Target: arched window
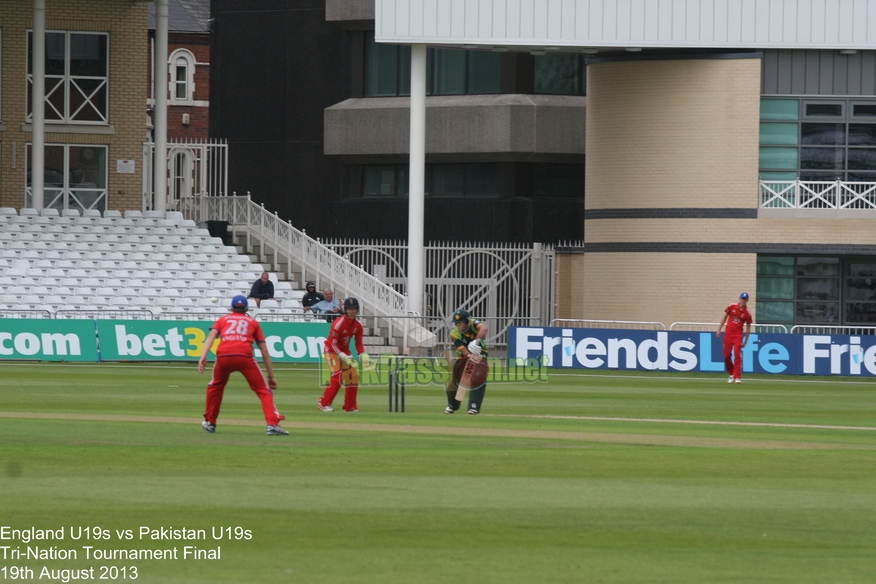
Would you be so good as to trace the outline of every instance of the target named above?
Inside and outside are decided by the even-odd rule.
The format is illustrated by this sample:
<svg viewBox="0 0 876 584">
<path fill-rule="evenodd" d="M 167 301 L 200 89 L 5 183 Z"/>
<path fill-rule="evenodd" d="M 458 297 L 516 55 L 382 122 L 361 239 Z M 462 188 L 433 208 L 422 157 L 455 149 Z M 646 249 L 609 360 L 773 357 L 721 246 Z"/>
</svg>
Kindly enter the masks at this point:
<svg viewBox="0 0 876 584">
<path fill-rule="evenodd" d="M 178 49 L 171 54 L 168 61 L 169 67 L 169 97 L 171 102 L 191 102 L 194 98 L 194 78 L 195 60 L 194 56 L 190 51 L 183 49 Z"/>
</svg>

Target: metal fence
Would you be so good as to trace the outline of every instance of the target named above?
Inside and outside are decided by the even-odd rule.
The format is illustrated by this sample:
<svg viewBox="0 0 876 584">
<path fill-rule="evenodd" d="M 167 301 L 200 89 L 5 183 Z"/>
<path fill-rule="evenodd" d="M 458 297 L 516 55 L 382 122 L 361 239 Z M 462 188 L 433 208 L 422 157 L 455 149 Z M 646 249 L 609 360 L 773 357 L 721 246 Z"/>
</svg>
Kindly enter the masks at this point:
<svg viewBox="0 0 876 584">
<path fill-rule="evenodd" d="M 518 319 L 524 322 L 549 322 L 553 313 L 553 296 L 555 256 L 553 246 L 538 244 L 466 242 L 430 242 L 425 248 L 425 283 L 424 314 L 445 323 L 457 309 L 464 308 L 479 319 L 492 321 L 491 331 L 498 337 L 506 331 L 510 323 Z M 359 266 L 402 294 L 406 293 L 408 258 L 406 241 L 390 240 L 328 239 L 322 242 L 342 257 Z"/>
<path fill-rule="evenodd" d="M 188 139 L 167 141 L 167 167 L 168 171 L 167 196 L 167 211 L 179 210 L 182 201 L 197 195 L 223 196 L 228 194 L 228 148 L 225 139 Z M 143 196 L 142 211 L 152 210 L 154 198 L 153 175 L 154 142 L 145 142 L 143 146 Z"/>
</svg>

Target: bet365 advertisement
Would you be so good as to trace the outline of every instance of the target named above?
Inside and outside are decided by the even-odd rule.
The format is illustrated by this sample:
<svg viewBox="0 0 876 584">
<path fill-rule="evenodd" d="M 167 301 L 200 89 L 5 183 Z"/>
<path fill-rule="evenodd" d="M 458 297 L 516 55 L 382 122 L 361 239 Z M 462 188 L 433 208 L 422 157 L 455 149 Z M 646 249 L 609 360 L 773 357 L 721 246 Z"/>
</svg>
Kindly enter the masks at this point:
<svg viewBox="0 0 876 584">
<path fill-rule="evenodd" d="M 163 321 L 28 319 L 0 319 L 0 360 L 83 361 L 192 361 L 200 358 L 212 321 Z M 322 346 L 329 332 L 329 323 L 260 323 L 266 338 L 267 347 L 273 361 L 283 363 L 320 363 L 322 359 Z"/>
<path fill-rule="evenodd" d="M 512 327 L 509 331 L 508 358 L 547 357 L 547 367 L 562 368 L 714 372 L 724 372 L 723 337 L 716 337 L 714 332 L 649 331 L 543 327 Z M 752 334 L 743 350 L 743 371 L 747 373 L 876 376 L 876 336 L 846 335 Z"/>
</svg>

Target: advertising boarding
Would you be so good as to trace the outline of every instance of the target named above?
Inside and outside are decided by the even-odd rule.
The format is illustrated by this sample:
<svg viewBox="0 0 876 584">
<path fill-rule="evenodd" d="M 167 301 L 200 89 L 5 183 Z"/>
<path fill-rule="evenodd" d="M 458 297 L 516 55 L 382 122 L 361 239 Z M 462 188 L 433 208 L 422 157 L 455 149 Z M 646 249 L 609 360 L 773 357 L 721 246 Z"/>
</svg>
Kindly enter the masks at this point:
<svg viewBox="0 0 876 584">
<path fill-rule="evenodd" d="M 561 368 L 664 371 L 671 372 L 724 372 L 723 337 L 716 337 L 715 332 L 613 330 L 548 327 L 513 327 L 509 329 L 508 358 L 524 359 L 545 356 L 549 368 Z M 815 334 L 752 334 L 742 351 L 744 372 L 762 374 L 876 376 L 876 336 Z"/>
</svg>

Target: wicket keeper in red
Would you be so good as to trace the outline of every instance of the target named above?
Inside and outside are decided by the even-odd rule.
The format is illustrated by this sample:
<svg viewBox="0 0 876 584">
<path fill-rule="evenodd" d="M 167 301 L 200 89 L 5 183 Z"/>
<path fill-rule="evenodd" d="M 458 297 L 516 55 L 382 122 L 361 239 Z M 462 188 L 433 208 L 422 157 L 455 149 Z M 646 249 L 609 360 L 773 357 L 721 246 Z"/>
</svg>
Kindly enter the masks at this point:
<svg viewBox="0 0 876 584">
<path fill-rule="evenodd" d="M 729 375 L 728 383 L 741 383 L 742 363 L 741 351 L 748 341 L 752 319 L 751 315 L 747 309 L 748 293 L 744 292 L 739 296 L 739 302 L 728 306 L 716 332 L 716 337 L 720 337 L 722 328 L 726 325 L 723 342 L 723 350 L 726 371 Z M 743 324 L 744 326 L 744 339 L 743 336 Z"/>
<path fill-rule="evenodd" d="M 350 340 L 354 340 L 357 353 L 360 357 L 363 369 L 371 369 L 370 356 L 364 352 L 362 324 L 357 320 L 359 305 L 357 298 L 346 298 L 342 306 L 344 316 L 337 318 L 332 322 L 329 335 L 325 342 L 323 353 L 331 375 L 330 382 L 322 397 L 318 399 L 318 409 L 327 412 L 333 412 L 332 403 L 343 383 L 345 387 L 344 412 L 358 412 L 357 398 L 359 378 L 356 361 L 350 353 Z"/>
<path fill-rule="evenodd" d="M 231 373 L 237 371 L 243 374 L 252 390 L 259 397 L 267 425 L 266 435 L 289 435 L 288 431 L 279 426 L 280 417 L 274 405 L 272 390 L 278 388 L 273 372 L 272 364 L 263 333 L 258 322 L 247 314 L 248 302 L 244 295 L 236 295 L 231 302 L 232 313 L 219 318 L 212 326 L 205 342 L 204 349 L 198 364 L 199 373 L 204 373 L 209 352 L 217 337 L 221 340 L 216 351 L 216 357 L 211 380 L 207 387 L 206 410 L 202 427 L 207 433 L 214 433 L 226 384 Z M 267 372 L 267 384 L 255 358 L 253 348 L 254 342 L 259 346 Z"/>
</svg>

